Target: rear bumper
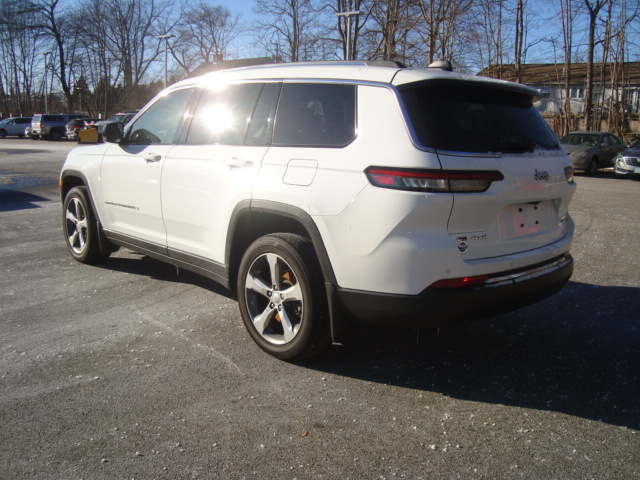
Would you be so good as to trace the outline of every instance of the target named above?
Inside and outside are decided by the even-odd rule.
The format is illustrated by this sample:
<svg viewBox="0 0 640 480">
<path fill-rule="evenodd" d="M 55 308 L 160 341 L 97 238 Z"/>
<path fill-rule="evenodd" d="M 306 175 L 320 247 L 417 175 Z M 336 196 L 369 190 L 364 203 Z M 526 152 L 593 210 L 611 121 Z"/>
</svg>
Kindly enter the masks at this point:
<svg viewBox="0 0 640 480">
<path fill-rule="evenodd" d="M 416 296 L 395 295 L 340 289 L 335 290 L 341 311 L 357 323 L 404 327 L 436 327 L 469 321 L 508 312 L 537 302 L 558 292 L 569 280 L 573 271 L 573 258 L 568 253 L 542 265 L 536 265 L 525 270 L 504 272 L 494 275 L 482 286 L 465 288 L 426 290 Z"/>
</svg>

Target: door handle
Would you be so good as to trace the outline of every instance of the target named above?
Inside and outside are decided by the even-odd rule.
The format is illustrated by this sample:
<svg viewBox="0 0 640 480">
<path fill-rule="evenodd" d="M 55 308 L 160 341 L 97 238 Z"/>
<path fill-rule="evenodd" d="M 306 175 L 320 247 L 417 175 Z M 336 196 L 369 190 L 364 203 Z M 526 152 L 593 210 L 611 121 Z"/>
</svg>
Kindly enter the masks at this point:
<svg viewBox="0 0 640 480">
<path fill-rule="evenodd" d="M 231 167 L 244 168 L 252 166 L 253 162 L 251 160 L 247 160 L 241 157 L 233 157 L 231 158 L 226 160 L 226 164 L 230 166 Z"/>
<path fill-rule="evenodd" d="M 161 160 L 161 155 L 150 152 L 151 153 L 147 153 L 144 157 L 144 160 L 148 163 L 157 162 Z"/>
</svg>

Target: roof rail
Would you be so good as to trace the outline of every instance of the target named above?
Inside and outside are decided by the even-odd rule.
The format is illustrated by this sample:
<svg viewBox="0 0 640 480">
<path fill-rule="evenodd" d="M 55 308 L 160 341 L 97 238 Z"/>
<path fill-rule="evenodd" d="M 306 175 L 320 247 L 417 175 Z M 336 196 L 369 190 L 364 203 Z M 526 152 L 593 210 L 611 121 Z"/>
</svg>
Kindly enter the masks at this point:
<svg viewBox="0 0 640 480">
<path fill-rule="evenodd" d="M 375 60 L 371 61 L 364 61 L 363 63 L 368 66 L 375 66 L 397 68 L 406 68 L 406 67 L 402 62 L 389 60 Z"/>
<path fill-rule="evenodd" d="M 399 61 L 383 60 L 331 60 L 327 61 L 318 61 L 296 62 L 287 62 L 274 64 L 258 65 L 258 67 L 261 67 L 269 65 L 277 65 L 281 66 L 292 65 L 325 65 L 329 66 L 333 65 L 360 66 L 370 66 L 394 68 L 406 68 L 406 66 Z"/>
</svg>

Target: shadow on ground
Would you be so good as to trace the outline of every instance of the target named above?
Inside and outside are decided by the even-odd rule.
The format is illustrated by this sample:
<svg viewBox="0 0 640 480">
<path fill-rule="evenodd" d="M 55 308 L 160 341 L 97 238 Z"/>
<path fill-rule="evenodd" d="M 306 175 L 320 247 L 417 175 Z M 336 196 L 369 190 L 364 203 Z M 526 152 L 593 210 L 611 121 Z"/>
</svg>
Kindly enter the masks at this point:
<svg viewBox="0 0 640 480">
<path fill-rule="evenodd" d="M 570 282 L 559 294 L 536 305 L 492 319 L 436 331 L 417 332 L 362 329 L 351 345 L 333 348 L 323 356 L 306 361 L 305 367 L 363 380 L 420 390 L 439 392 L 454 398 L 534 409 L 553 411 L 640 430 L 640 292 L 638 288 L 606 287 Z"/>
<path fill-rule="evenodd" d="M 445 329 L 421 331 L 396 329 L 360 328 L 350 345 L 331 347 L 326 353 L 300 363 L 302 367 L 366 381 L 425 391 L 439 392 L 449 397 L 532 409 L 552 411 L 640 430 L 640 289 L 631 287 L 609 287 L 569 282 L 565 288 L 553 297 L 530 307 L 494 318 Z M 178 275 L 175 267 L 127 251 L 109 260 L 101 267 L 167 281 L 193 284 L 232 299 L 232 294 L 211 280 L 181 269 Z"/>
<path fill-rule="evenodd" d="M 102 268 L 106 270 L 115 271 L 148 277 L 154 279 L 198 286 L 231 299 L 236 299 L 229 290 L 212 280 L 184 269 L 179 269 L 174 266 L 144 255 L 122 248 L 119 252 L 112 255 L 106 262 L 95 265 L 95 267 Z"/>
<path fill-rule="evenodd" d="M 47 198 L 24 191 L 7 188 L 0 188 L 0 212 L 5 212 L 41 208 L 37 203 L 40 202 L 46 202 L 51 201 Z"/>
</svg>

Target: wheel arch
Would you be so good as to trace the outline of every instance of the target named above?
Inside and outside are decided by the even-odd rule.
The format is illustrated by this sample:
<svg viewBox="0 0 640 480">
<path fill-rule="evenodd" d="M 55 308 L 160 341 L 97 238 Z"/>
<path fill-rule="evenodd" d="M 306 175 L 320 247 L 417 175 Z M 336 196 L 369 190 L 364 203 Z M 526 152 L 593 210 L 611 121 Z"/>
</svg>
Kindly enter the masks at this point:
<svg viewBox="0 0 640 480">
<path fill-rule="evenodd" d="M 84 187 L 87 191 L 87 195 L 95 216 L 98 223 L 98 227 L 102 228 L 103 224 L 100 217 L 100 212 L 96 207 L 89 183 L 84 173 L 76 170 L 66 170 L 62 172 L 59 185 L 61 201 L 64 203 L 66 196 L 71 189 L 75 187 Z"/>
<path fill-rule="evenodd" d="M 60 180 L 60 191 L 61 201 L 63 201 L 70 190 L 75 187 L 84 187 L 89 190 L 88 182 L 86 178 L 83 173 L 78 171 L 72 170 L 66 170 L 62 172 Z M 94 207 L 96 205 L 91 205 Z"/>
<path fill-rule="evenodd" d="M 226 242 L 225 262 L 229 267 L 229 285 L 235 291 L 237 273 L 243 254 L 251 243 L 261 236 L 273 233 L 294 233 L 311 239 L 324 279 L 325 283 L 336 284 L 335 275 L 321 235 L 315 223 L 309 214 L 300 208 L 285 204 L 268 201 L 246 201 L 238 204 L 232 214 Z"/>
<path fill-rule="evenodd" d="M 237 277 L 240 263 L 245 251 L 253 241 L 262 236 L 273 233 L 281 233 L 285 232 L 299 234 L 311 240 L 323 277 L 327 297 L 331 338 L 334 343 L 342 343 L 349 340 L 353 333 L 353 323 L 345 313 L 337 294 L 337 281 L 322 237 L 315 223 L 309 214 L 302 209 L 289 205 L 266 201 L 250 201 L 246 200 L 237 205 L 233 212 L 227 234 L 225 258 L 225 262 L 228 266 L 229 286 L 233 293 L 237 295 Z"/>
</svg>

